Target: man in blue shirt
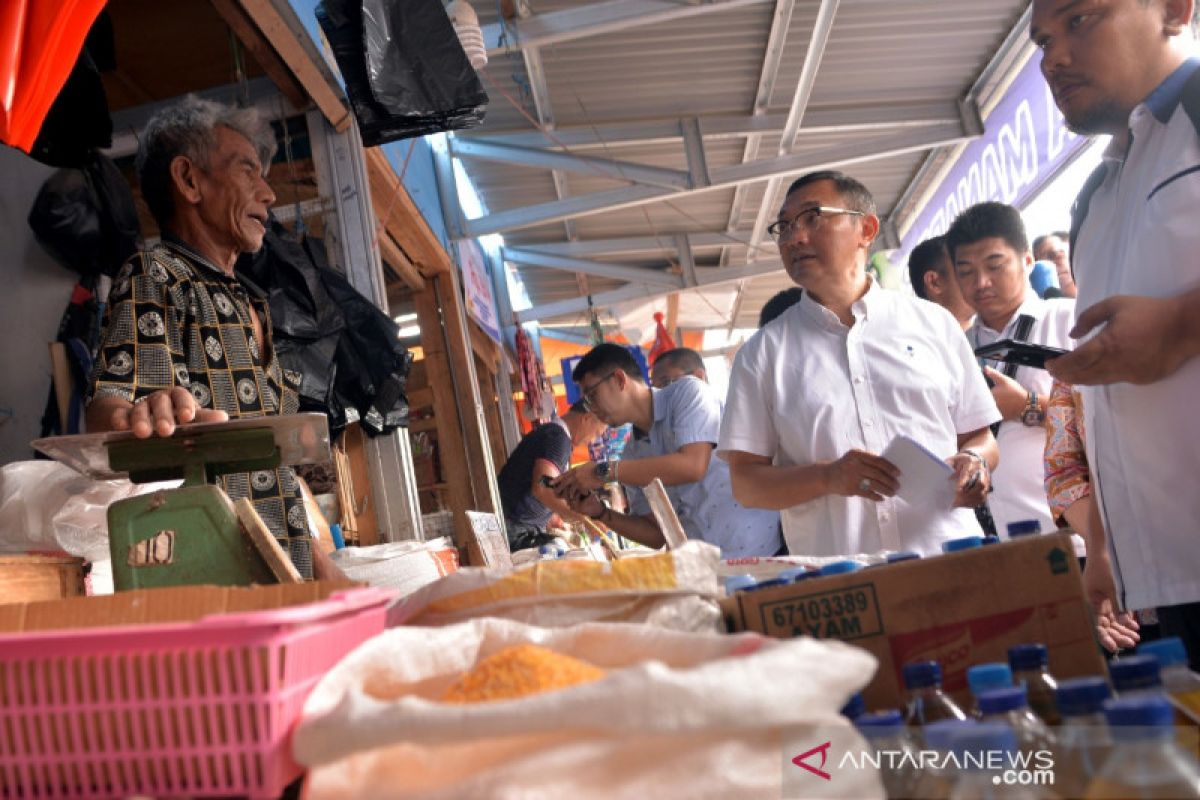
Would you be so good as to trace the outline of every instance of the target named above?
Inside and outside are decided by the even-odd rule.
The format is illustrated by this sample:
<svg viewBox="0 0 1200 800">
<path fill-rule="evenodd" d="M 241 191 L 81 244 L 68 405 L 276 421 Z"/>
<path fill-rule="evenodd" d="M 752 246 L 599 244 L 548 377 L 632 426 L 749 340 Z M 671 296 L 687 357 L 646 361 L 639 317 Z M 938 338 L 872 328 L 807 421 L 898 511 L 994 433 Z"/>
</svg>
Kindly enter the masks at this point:
<svg viewBox="0 0 1200 800">
<path fill-rule="evenodd" d="M 510 547 L 513 551 L 538 546 L 552 540 L 547 528 L 555 513 L 573 518 L 569 509 L 543 481 L 556 478 L 569 467 L 572 449 L 601 435 L 607 426 L 598 420 L 580 403 L 574 403 L 562 417 L 557 417 L 535 428 L 522 438 L 499 473 L 497 481 L 505 517 Z"/>
<path fill-rule="evenodd" d="M 588 463 L 569 471 L 555 483 L 555 491 L 575 508 L 629 539 L 654 548 L 664 545 L 663 537 L 641 489 L 657 478 L 661 480 L 688 537 L 705 541 L 720 547 L 724 558 L 774 555 L 783 548 L 778 512 L 745 508 L 733 499 L 728 466 L 713 455 L 720 431 L 721 403 L 711 388 L 700 379 L 687 375 L 660 389 L 647 386 L 636 362 L 624 347 L 607 343 L 593 348 L 576 366 L 571 376 L 581 388 L 583 401 L 595 416 L 612 427 L 632 423 L 635 432 L 619 462 Z M 593 492 L 612 480 L 625 486 L 630 499 L 630 513 L 624 514 L 606 507 Z"/>
</svg>

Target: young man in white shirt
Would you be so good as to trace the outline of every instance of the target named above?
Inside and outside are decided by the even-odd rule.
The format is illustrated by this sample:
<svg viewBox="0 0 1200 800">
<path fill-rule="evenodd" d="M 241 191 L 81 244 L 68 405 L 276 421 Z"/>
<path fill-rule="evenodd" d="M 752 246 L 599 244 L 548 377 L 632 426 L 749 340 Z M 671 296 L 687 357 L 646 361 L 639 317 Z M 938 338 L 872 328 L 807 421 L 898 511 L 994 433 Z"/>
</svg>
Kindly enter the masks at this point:
<svg viewBox="0 0 1200 800">
<path fill-rule="evenodd" d="M 1195 485 L 1200 469 L 1200 426 L 1196 421 L 1195 404 L 1200 388 L 1200 268 L 1200 229 L 1196 215 L 1200 202 L 1200 138 L 1185 98 L 1196 96 L 1200 62 L 1196 57 L 1197 8 L 1194 0 L 1093 0 L 1082 7 L 1069 0 L 1034 0 L 1029 37 L 1043 50 L 1042 71 L 1069 127 L 1080 133 L 1114 136 L 1103 163 L 1086 186 L 1073 225 L 1072 257 L 1080 311 L 1073 334 L 1081 340 L 1072 354 L 1049 363 L 1055 377 L 1081 388 L 1088 456 L 1098 508 L 1111 552 L 1111 565 L 1090 557 L 1084 574 L 1095 607 L 1106 601 L 1132 608 L 1157 606 L 1163 633 L 1183 637 L 1193 669 L 1200 669 L 1200 550 L 1196 535 L 1200 498 Z"/>
<path fill-rule="evenodd" d="M 995 201 L 973 205 L 956 218 L 945 237 L 962 295 L 976 313 L 975 321 L 965 332 L 973 349 L 1008 338 L 1063 349 L 1073 346 L 1068 334 L 1072 325 L 1074 304 L 1070 299 L 1041 300 L 1026 279 L 1033 260 L 1021 216 L 1014 207 Z M 1053 381 L 1048 371 L 1022 366 L 1009 375 L 1012 368 L 990 360 L 984 370 L 993 385 L 992 393 L 1003 418 L 997 436 L 1001 462 L 993 476 L 993 492 L 987 500 L 999 535 L 1005 538 L 1009 524 L 1036 519 L 1042 532 L 1053 532 L 1057 527 L 1048 506 L 1044 488 L 1045 413 Z M 1082 539 L 1077 541 L 1077 554 L 1083 555 Z"/>
<path fill-rule="evenodd" d="M 827 171 L 804 175 L 790 186 L 777 221 L 770 226 L 790 277 L 805 289 L 801 300 L 752 337 L 739 351 L 731 375 L 718 454 L 730 464 L 735 497 L 746 506 L 782 510 L 784 533 L 791 554 L 822 556 L 905 550 L 935 554 L 944 540 L 981 532 L 971 509 L 983 501 L 998 454 L 988 426 L 1000 417 L 956 320 L 943 308 L 905 294 L 883 290 L 865 271 L 866 258 L 880 227 L 872 196 L 861 183 L 839 172 Z M 911 505 L 895 496 L 905 477 L 879 454 L 901 434 L 912 438 L 952 466 L 953 509 Z"/>
</svg>

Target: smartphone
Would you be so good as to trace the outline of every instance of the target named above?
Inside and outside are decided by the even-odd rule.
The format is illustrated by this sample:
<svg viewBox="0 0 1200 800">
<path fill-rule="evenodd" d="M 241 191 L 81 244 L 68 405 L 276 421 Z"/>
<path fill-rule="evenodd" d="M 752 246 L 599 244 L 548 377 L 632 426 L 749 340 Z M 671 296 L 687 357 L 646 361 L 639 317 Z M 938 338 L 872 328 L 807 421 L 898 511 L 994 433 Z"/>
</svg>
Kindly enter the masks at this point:
<svg viewBox="0 0 1200 800">
<path fill-rule="evenodd" d="M 1046 360 L 1066 355 L 1069 351 L 1057 348 L 1006 339 L 991 344 L 982 346 L 974 350 L 974 354 L 978 357 L 986 359 L 1016 364 L 1039 369 L 1045 369 Z"/>
</svg>

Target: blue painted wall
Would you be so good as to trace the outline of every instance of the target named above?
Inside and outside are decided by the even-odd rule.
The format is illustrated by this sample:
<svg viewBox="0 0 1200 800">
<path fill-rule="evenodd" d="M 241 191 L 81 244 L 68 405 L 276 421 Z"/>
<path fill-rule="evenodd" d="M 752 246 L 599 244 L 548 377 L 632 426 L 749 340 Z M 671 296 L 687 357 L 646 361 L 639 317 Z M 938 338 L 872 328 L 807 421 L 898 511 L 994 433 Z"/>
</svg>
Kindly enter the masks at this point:
<svg viewBox="0 0 1200 800">
<path fill-rule="evenodd" d="M 442 214 L 431 148 L 425 138 L 390 143 L 381 147 L 398 176 L 403 173 L 403 183 L 428 224 L 445 247 L 449 249 L 445 222 Z M 290 5 L 304 26 L 319 52 L 324 53 L 320 28 L 314 12 L 320 0 L 289 0 Z M 410 147 L 415 148 L 409 158 Z M 404 168 L 406 159 L 409 164 Z"/>
<path fill-rule="evenodd" d="M 427 140 L 423 137 L 393 142 L 381 147 L 397 175 L 402 175 L 403 184 L 423 216 L 444 247 L 449 251 L 448 234 L 441 208 L 440 196 L 435 172 L 433 151 Z"/>
</svg>

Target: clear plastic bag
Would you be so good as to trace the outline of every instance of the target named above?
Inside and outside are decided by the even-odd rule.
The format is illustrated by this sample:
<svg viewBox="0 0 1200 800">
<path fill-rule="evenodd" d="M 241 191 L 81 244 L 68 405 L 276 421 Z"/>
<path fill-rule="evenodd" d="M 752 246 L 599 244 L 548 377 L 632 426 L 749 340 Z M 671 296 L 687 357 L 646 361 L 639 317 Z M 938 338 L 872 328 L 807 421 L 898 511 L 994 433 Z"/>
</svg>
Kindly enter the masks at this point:
<svg viewBox="0 0 1200 800">
<path fill-rule="evenodd" d="M 179 481 L 135 485 L 127 480 L 95 480 L 84 476 L 64 465 L 51 461 L 22 461 L 0 466 L 0 552 L 62 551 L 91 562 L 109 559 L 107 509 L 112 503 L 140 494 L 178 486 Z"/>
</svg>

